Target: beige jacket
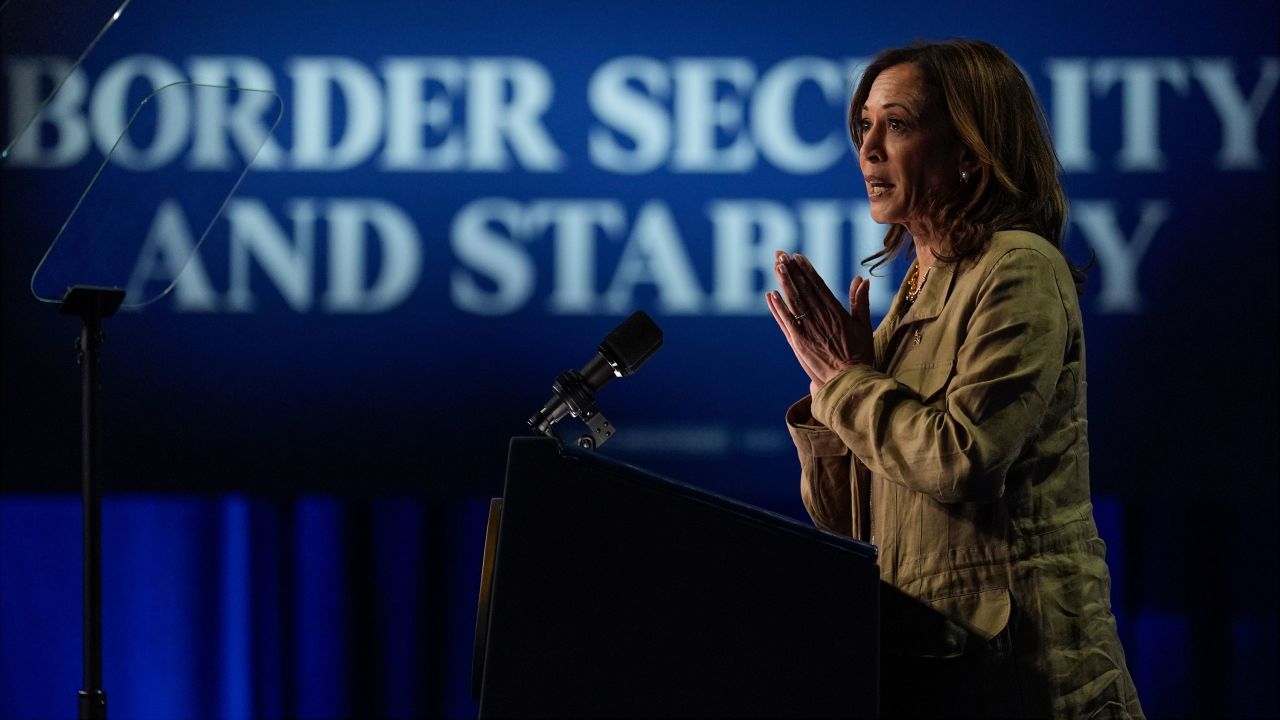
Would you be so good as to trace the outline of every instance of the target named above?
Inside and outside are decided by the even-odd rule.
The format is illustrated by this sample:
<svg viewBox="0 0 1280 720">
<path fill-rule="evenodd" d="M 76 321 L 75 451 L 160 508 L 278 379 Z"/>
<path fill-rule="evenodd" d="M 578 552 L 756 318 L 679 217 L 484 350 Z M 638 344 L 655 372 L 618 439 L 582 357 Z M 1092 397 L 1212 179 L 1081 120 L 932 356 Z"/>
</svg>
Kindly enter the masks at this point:
<svg viewBox="0 0 1280 720">
<path fill-rule="evenodd" d="M 1110 580 L 1093 517 L 1089 488 L 1084 335 L 1075 287 L 1061 252 L 1036 234 L 999 231 L 977 259 L 934 266 L 913 305 L 901 290 L 875 334 L 876 365 L 849 368 L 788 411 L 788 423 L 800 457 L 802 498 L 816 525 L 873 542 L 879 547 L 882 580 L 938 610 L 952 622 L 897 650 L 930 658 L 964 655 L 966 641 L 990 640 L 1010 626 L 1024 704 L 1030 714 L 1048 706 L 1055 717 L 1142 717 L 1110 611 Z"/>
</svg>

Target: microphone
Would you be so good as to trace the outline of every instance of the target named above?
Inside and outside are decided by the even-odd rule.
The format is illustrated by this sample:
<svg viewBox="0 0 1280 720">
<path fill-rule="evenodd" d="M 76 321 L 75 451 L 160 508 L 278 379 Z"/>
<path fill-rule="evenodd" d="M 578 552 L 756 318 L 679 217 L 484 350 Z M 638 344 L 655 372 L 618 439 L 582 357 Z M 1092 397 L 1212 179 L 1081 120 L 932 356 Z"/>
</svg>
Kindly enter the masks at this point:
<svg viewBox="0 0 1280 720">
<path fill-rule="evenodd" d="M 585 435 L 577 441 L 582 447 L 595 448 L 613 435 L 614 429 L 595 405 L 595 392 L 613 380 L 633 373 L 651 357 L 663 344 L 663 332 L 644 311 L 638 310 L 609 333 L 598 346 L 598 351 L 580 371 L 569 370 L 559 375 L 553 385 L 554 395 L 526 423 L 540 434 L 552 436 L 551 427 L 567 415 L 582 418 L 591 430 L 591 435 Z"/>
</svg>

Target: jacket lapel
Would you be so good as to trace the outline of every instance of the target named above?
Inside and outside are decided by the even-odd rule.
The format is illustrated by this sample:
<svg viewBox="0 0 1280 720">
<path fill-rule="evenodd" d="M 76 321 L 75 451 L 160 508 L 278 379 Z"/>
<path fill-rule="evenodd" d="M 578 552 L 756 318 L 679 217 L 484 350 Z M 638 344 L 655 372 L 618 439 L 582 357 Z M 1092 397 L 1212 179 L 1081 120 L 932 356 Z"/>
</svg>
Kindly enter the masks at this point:
<svg viewBox="0 0 1280 720">
<path fill-rule="evenodd" d="M 924 285 L 914 303 L 907 305 L 904 312 L 906 290 L 905 280 L 879 330 L 874 336 L 877 368 L 886 373 L 892 356 L 901 342 L 900 335 L 914 324 L 938 317 L 950 296 L 955 280 L 955 264 L 939 262 L 931 269 Z"/>
<path fill-rule="evenodd" d="M 890 338 L 894 335 L 902 319 L 899 313 L 905 300 L 906 289 L 904 280 L 900 286 L 890 306 L 873 334 L 873 340 L 875 356 L 875 368 L 884 373 L 887 368 L 888 360 L 886 356 Z"/>
<path fill-rule="evenodd" d="M 937 262 L 931 270 L 915 301 L 907 310 L 899 327 L 935 318 L 940 314 L 950 294 L 954 280 L 954 263 Z"/>
</svg>

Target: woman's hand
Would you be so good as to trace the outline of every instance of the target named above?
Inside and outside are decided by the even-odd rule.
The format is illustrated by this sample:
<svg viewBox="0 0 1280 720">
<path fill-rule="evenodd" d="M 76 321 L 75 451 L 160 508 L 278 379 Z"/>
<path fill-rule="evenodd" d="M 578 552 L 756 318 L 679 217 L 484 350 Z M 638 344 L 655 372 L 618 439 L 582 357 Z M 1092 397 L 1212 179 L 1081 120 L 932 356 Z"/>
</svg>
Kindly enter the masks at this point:
<svg viewBox="0 0 1280 720">
<path fill-rule="evenodd" d="M 849 298 L 850 308 L 847 313 L 806 258 L 798 253 L 790 256 L 778 251 L 774 268 L 782 292 L 773 291 L 766 296 L 769 308 L 801 365 L 810 378 L 810 392 L 814 393 L 833 377 L 850 366 L 861 363 L 873 364 L 874 355 L 868 297 L 869 281 L 856 276 L 850 287 Z"/>
</svg>

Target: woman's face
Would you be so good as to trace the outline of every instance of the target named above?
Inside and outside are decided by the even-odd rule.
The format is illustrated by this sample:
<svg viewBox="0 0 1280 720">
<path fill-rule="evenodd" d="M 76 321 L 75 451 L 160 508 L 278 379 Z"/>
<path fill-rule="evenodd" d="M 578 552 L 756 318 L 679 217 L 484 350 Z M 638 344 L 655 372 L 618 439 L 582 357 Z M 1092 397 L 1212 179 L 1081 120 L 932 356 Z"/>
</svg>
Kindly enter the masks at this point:
<svg viewBox="0 0 1280 720">
<path fill-rule="evenodd" d="M 945 192 L 959 181 L 961 154 L 947 119 L 936 102 L 930 102 L 921 72 L 914 64 L 906 63 L 886 68 L 874 80 L 865 104 L 856 117 L 861 129 L 859 164 L 865 180 L 873 219 L 882 224 L 905 224 L 914 235 L 927 230 L 926 199 L 936 193 Z"/>
</svg>

